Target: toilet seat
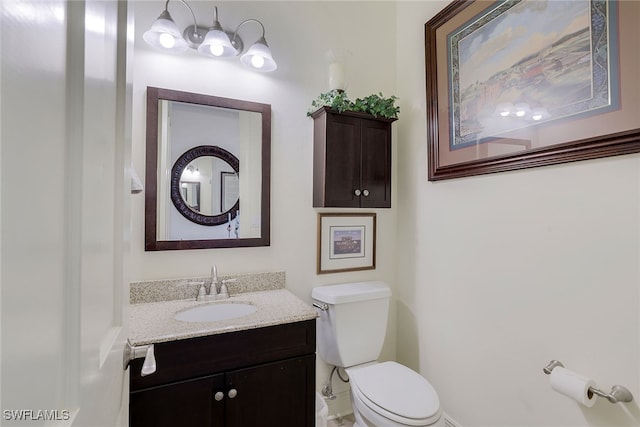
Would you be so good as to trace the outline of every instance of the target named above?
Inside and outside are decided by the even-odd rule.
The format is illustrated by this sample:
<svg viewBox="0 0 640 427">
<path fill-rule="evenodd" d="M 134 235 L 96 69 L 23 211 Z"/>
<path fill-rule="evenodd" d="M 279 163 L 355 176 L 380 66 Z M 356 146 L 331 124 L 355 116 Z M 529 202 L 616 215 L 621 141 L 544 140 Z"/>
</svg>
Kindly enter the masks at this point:
<svg viewBox="0 0 640 427">
<path fill-rule="evenodd" d="M 354 396 L 374 412 L 379 415 L 402 425 L 413 426 L 427 426 L 436 422 L 441 416 L 440 404 L 437 394 L 429 382 L 423 377 L 414 371 L 396 362 L 384 362 L 363 367 L 355 367 L 347 369 Z"/>
</svg>

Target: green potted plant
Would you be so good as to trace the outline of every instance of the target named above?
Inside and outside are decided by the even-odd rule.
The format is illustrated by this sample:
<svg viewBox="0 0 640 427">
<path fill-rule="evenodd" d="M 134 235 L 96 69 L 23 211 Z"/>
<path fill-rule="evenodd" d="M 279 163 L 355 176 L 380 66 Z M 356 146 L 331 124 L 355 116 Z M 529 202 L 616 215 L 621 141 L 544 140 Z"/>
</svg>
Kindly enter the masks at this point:
<svg viewBox="0 0 640 427">
<path fill-rule="evenodd" d="M 400 109 L 394 102 L 398 99 L 396 96 L 386 97 L 381 93 L 370 95 L 364 98 L 358 98 L 354 101 L 349 100 L 346 92 L 334 89 L 328 92 L 322 93 L 312 101 L 311 106 L 307 114 L 309 117 L 314 112 L 323 107 L 328 107 L 336 110 L 341 113 L 345 111 L 351 111 L 367 113 L 375 117 L 381 117 L 389 119 L 397 119 Z"/>
<path fill-rule="evenodd" d="M 352 106 L 352 110 L 368 113 L 376 117 L 382 117 L 392 119 L 398 119 L 399 107 L 395 105 L 395 101 L 399 98 L 393 96 L 385 98 L 382 93 L 370 95 L 364 98 L 357 98 Z"/>
</svg>

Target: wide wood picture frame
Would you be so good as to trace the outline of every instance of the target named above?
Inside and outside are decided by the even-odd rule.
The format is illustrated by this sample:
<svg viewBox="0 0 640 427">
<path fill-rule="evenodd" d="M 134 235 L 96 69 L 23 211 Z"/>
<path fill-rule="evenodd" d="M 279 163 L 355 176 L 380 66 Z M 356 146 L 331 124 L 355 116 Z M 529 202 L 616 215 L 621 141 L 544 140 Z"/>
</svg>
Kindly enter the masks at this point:
<svg viewBox="0 0 640 427">
<path fill-rule="evenodd" d="M 428 180 L 433 181 L 640 152 L 640 86 L 637 81 L 640 71 L 640 57 L 637 53 L 637 24 L 640 20 L 640 2 L 622 2 L 603 0 L 579 0 L 568 2 L 533 0 L 482 1 L 455 0 L 425 24 L 426 96 L 428 135 Z"/>
<path fill-rule="evenodd" d="M 318 213 L 318 220 L 317 274 L 323 274 L 341 272 L 375 269 L 376 251 L 376 213 Z"/>
</svg>

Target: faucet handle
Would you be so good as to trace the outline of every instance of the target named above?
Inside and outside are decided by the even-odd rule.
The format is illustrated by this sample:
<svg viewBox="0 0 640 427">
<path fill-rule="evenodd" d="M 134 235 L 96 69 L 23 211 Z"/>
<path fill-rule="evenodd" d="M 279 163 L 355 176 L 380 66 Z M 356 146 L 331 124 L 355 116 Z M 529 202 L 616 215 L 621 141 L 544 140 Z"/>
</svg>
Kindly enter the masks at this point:
<svg viewBox="0 0 640 427">
<path fill-rule="evenodd" d="M 231 282 L 235 282 L 238 280 L 234 278 L 232 279 L 224 279 L 222 280 L 222 284 L 220 290 L 219 298 L 222 299 L 229 298 L 229 293 L 228 288 L 226 284 Z"/>
<path fill-rule="evenodd" d="M 220 292 L 217 297 L 219 299 L 225 299 L 230 297 L 226 284 L 223 284 L 222 283 Z"/>
</svg>

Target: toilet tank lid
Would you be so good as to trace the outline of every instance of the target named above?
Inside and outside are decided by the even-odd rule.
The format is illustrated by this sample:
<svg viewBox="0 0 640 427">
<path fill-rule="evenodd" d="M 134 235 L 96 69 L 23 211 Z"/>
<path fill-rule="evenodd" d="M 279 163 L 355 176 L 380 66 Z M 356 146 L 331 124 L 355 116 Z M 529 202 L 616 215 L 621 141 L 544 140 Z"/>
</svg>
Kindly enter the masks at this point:
<svg viewBox="0 0 640 427">
<path fill-rule="evenodd" d="M 339 304 L 376 299 L 389 298 L 391 295 L 391 291 L 388 285 L 381 281 L 368 281 L 366 282 L 358 282 L 316 287 L 312 289 L 312 298 L 328 304 Z"/>
</svg>

